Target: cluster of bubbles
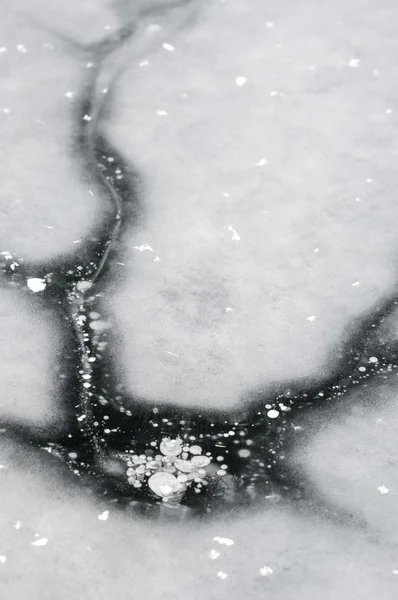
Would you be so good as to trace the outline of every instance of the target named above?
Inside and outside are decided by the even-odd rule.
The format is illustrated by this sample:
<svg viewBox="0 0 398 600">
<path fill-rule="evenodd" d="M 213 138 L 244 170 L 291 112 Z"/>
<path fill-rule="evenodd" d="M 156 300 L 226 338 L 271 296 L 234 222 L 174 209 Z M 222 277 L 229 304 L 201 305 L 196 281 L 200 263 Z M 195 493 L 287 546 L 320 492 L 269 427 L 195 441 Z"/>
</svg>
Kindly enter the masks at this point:
<svg viewBox="0 0 398 600">
<path fill-rule="evenodd" d="M 164 502 L 173 503 L 180 503 L 188 489 L 191 486 L 197 494 L 208 484 L 208 472 L 205 468 L 211 466 L 211 458 L 210 453 L 202 454 L 202 447 L 198 445 L 188 445 L 180 438 L 172 439 L 165 436 L 160 442 L 158 454 L 149 455 L 145 454 L 136 454 L 128 456 L 126 462 L 126 475 L 128 483 L 137 489 L 146 484 L 153 494 Z"/>
</svg>

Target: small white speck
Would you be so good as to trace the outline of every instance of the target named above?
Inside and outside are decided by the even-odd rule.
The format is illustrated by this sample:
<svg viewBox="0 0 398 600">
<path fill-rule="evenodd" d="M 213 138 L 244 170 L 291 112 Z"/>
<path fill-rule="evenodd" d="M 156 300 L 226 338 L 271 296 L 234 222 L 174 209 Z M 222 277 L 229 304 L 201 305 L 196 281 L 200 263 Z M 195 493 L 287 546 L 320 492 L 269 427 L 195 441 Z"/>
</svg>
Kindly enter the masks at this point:
<svg viewBox="0 0 398 600">
<path fill-rule="evenodd" d="M 157 256 L 154 258 L 154 262 L 159 262 L 160 261 L 160 257 L 158 256 Z"/>
<path fill-rule="evenodd" d="M 68 91 L 65 93 L 65 97 L 69 98 L 69 99 L 73 98 L 74 94 L 74 92 L 72 91 Z"/>
<path fill-rule="evenodd" d="M 158 32 L 162 29 L 160 25 L 156 24 L 151 24 L 147 26 L 146 30 L 150 33 L 154 33 Z"/>
<path fill-rule="evenodd" d="M 275 90 L 274 90 L 270 92 L 270 96 L 273 97 L 277 96 L 279 92 Z"/>
<path fill-rule="evenodd" d="M 141 252 L 146 251 L 154 252 L 151 246 L 147 244 L 143 244 L 140 246 L 135 246 L 132 248 L 136 249 Z"/>
<path fill-rule="evenodd" d="M 88 189 L 89 194 L 92 196 L 94 196 L 94 192 L 90 189 L 89 191 Z"/>
<path fill-rule="evenodd" d="M 373 75 L 375 76 L 379 76 L 380 74 L 380 72 L 379 71 L 375 69 L 375 70 L 372 71 Z"/>
<path fill-rule="evenodd" d="M 86 68 L 91 68 L 95 65 L 93 63 L 89 62 L 86 64 Z"/>
<path fill-rule="evenodd" d="M 361 366 L 357 369 L 361 372 L 366 372 L 366 367 L 362 366 Z"/>
<path fill-rule="evenodd" d="M 374 356 L 370 356 L 372 357 L 369 357 L 368 362 L 371 363 L 378 363 L 378 358 Z"/>
<path fill-rule="evenodd" d="M 97 516 L 97 519 L 103 521 L 104 521 L 108 520 L 109 516 L 109 512 L 110 511 L 106 510 L 104 512 Z"/>
<path fill-rule="evenodd" d="M 4 565 L 7 559 L 8 558 L 4 555 L 0 555 L 0 562 L 3 566 Z"/>
<path fill-rule="evenodd" d="M 268 566 L 263 566 L 265 567 L 261 567 L 259 570 L 260 575 L 265 577 L 270 575 L 273 574 L 273 570 L 272 568 Z"/>
<path fill-rule="evenodd" d="M 228 576 L 228 574 L 222 571 L 218 571 L 217 576 L 219 578 L 222 580 L 225 580 Z"/>
<path fill-rule="evenodd" d="M 373 181 L 373 179 L 371 178 L 367 178 L 366 181 L 366 183 L 372 183 Z"/>
<path fill-rule="evenodd" d="M 7 108 L 3 108 L 3 112 L 6 114 L 10 114 L 11 113 L 11 109 Z"/>
<path fill-rule="evenodd" d="M 231 312 L 233 310 L 232 307 L 226 307 L 224 312 L 228 313 L 226 312 Z"/>
<path fill-rule="evenodd" d="M 242 87 L 247 82 L 247 78 L 243 76 L 238 76 L 237 78 L 236 76 L 235 82 L 237 86 Z"/>
<path fill-rule="evenodd" d="M 267 21 L 266 23 L 266 27 L 269 28 L 274 28 L 275 24 L 275 23 L 271 21 Z"/>
<path fill-rule="evenodd" d="M 83 120 L 88 122 L 92 120 L 92 117 L 86 114 L 85 116 L 84 114 Z"/>
<path fill-rule="evenodd" d="M 149 64 L 149 60 L 144 60 L 139 63 L 139 67 L 141 67 L 148 66 Z"/>
<path fill-rule="evenodd" d="M 210 554 L 209 552 L 209 557 L 212 559 L 216 559 L 220 556 L 220 552 L 214 549 L 211 549 Z"/>
<path fill-rule="evenodd" d="M 26 53 L 27 51 L 26 47 L 22 44 L 18 44 L 16 48 L 18 52 L 22 53 Z"/>
<path fill-rule="evenodd" d="M 213 540 L 222 545 L 230 546 L 234 545 L 234 541 L 232 540 L 233 539 L 216 536 L 217 537 L 213 537 Z"/>
<path fill-rule="evenodd" d="M 307 320 L 311 322 L 315 321 L 316 320 L 316 316 L 312 315 L 312 316 L 307 317 Z"/>
<path fill-rule="evenodd" d="M 316 253 L 318 253 L 319 252 L 319 248 L 315 248 L 314 251 Z"/>
<path fill-rule="evenodd" d="M 108 92 L 108 88 L 103 88 L 102 91 L 103 94 L 107 94 Z"/>
<path fill-rule="evenodd" d="M 390 490 L 386 486 L 382 485 L 383 486 L 379 486 L 377 489 L 381 495 L 383 495 L 388 494 Z"/>
<path fill-rule="evenodd" d="M 0 469 L 5 469 L 6 468 L 5 465 L 0 465 Z"/>
<path fill-rule="evenodd" d="M 167 350 L 167 354 L 173 355 L 173 356 L 178 357 L 180 356 L 172 352 L 168 351 Z"/>
<path fill-rule="evenodd" d="M 43 537 L 31 543 L 32 546 L 43 546 L 47 545 L 48 541 L 49 540 L 45 537 Z"/>
<path fill-rule="evenodd" d="M 255 162 L 255 166 L 265 166 L 268 162 L 266 158 L 264 158 L 260 159 L 256 164 Z"/>
<path fill-rule="evenodd" d="M 35 293 L 43 291 L 46 287 L 46 283 L 45 279 L 37 278 L 29 278 L 27 281 L 27 286 L 31 291 Z"/>
<path fill-rule="evenodd" d="M 174 46 L 170 45 L 172 44 L 167 43 L 163 43 L 162 46 L 164 49 L 170 52 L 173 52 L 175 50 Z"/>
<path fill-rule="evenodd" d="M 359 67 L 361 62 L 360 59 L 356 58 L 351 58 L 348 63 L 348 66 L 355 68 L 357 68 Z"/>
<path fill-rule="evenodd" d="M 398 569 L 395 569 L 391 572 L 395 575 L 398 575 Z"/>
<path fill-rule="evenodd" d="M 272 409 L 267 412 L 267 416 L 272 419 L 274 419 L 278 417 L 280 413 L 276 410 L 274 409 Z"/>
<path fill-rule="evenodd" d="M 241 239 L 237 232 L 236 231 L 232 226 L 228 226 L 228 231 L 231 231 L 233 233 L 232 238 L 235 241 L 239 241 Z"/>
<path fill-rule="evenodd" d="M 390 114 L 394 111 L 390 108 L 385 110 L 386 114 Z"/>
<path fill-rule="evenodd" d="M 22 527 L 22 523 L 19 519 L 14 526 L 15 529 L 18 530 Z"/>
<path fill-rule="evenodd" d="M 355 201 L 359 203 L 362 202 L 362 199 L 358 197 L 357 198 L 356 196 Z"/>
<path fill-rule="evenodd" d="M 360 285 L 360 281 L 357 281 L 351 284 L 353 285 L 351 286 L 356 287 Z"/>
<path fill-rule="evenodd" d="M 308 68 L 308 70 L 312 71 L 316 70 L 316 66 L 314 65 L 309 65 Z"/>
<path fill-rule="evenodd" d="M 163 110 L 160 109 L 156 110 L 156 115 L 159 116 L 167 116 L 168 114 L 166 110 Z"/>
<path fill-rule="evenodd" d="M 1 46 L 0 49 L 0 54 L 5 53 L 7 52 L 7 48 L 5 46 Z"/>
</svg>

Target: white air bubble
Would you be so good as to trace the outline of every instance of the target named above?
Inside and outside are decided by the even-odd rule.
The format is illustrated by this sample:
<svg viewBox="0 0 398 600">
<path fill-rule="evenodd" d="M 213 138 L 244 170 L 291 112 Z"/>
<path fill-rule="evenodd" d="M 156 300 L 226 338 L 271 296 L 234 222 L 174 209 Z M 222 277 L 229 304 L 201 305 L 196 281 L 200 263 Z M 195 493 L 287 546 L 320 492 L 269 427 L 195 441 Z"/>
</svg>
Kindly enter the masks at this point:
<svg viewBox="0 0 398 600">
<path fill-rule="evenodd" d="M 37 278 L 29 278 L 27 281 L 27 286 L 31 291 L 35 293 L 43 291 L 46 287 L 46 283 L 45 279 Z"/>
<path fill-rule="evenodd" d="M 249 457 L 251 453 L 250 450 L 246 449 L 241 449 L 238 451 L 238 455 L 242 458 L 247 458 Z"/>
<path fill-rule="evenodd" d="M 275 410 L 276 409 L 272 409 L 267 412 L 267 416 L 272 419 L 276 419 L 279 415 L 280 414 L 279 411 Z"/>
</svg>

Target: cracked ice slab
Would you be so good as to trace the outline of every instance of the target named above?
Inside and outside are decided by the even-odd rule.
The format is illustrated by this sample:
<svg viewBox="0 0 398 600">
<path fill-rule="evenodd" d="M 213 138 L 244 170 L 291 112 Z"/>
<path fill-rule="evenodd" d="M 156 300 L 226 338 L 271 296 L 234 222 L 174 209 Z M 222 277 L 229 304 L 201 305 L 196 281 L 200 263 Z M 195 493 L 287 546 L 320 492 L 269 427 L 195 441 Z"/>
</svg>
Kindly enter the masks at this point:
<svg viewBox="0 0 398 600">
<path fill-rule="evenodd" d="M 118 148 L 134 163 L 146 179 L 145 224 L 131 232 L 124 261 L 126 278 L 109 303 L 122 336 L 119 373 L 128 391 L 149 400 L 208 406 L 229 406 L 272 382 L 324 376 L 335 367 L 354 318 L 373 308 L 395 288 L 398 208 L 395 196 L 396 184 L 397 122 L 386 111 L 396 94 L 393 84 L 398 43 L 393 28 L 397 8 L 390 3 L 356 1 L 355 7 L 342 2 L 322 6 L 314 2 L 270 3 L 234 1 L 206 5 L 197 21 L 173 34 L 168 28 L 146 34 L 159 36 L 156 48 L 137 59 L 134 46 L 115 87 L 112 113 L 102 128 Z M 145 244 L 149 245 L 154 253 L 135 250 Z M 236 85 L 237 77 L 245 77 L 245 85 Z M 173 46 L 172 53 L 164 48 L 164 42 Z"/>
<path fill-rule="evenodd" d="M 2 134 L 0 149 L 0 176 L 2 183 L 0 198 L 0 248 L 23 256 L 27 259 L 40 260 L 73 251 L 73 241 L 81 238 L 99 221 L 104 211 L 93 176 L 82 168 L 83 159 L 80 150 L 76 146 L 76 136 L 80 126 L 78 104 L 84 83 L 90 78 L 87 55 L 73 44 L 88 44 L 103 39 L 108 32 L 104 29 L 106 23 L 115 24 L 106 10 L 101 10 L 100 2 L 66 3 L 64 18 L 60 20 L 55 3 L 42 0 L 31 5 L 18 1 L 2 2 L 0 9 L 0 46 L 3 50 L 0 54 L 0 118 Z M 72 39 L 71 45 L 61 37 Z"/>
</svg>

